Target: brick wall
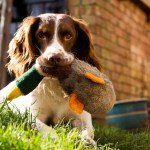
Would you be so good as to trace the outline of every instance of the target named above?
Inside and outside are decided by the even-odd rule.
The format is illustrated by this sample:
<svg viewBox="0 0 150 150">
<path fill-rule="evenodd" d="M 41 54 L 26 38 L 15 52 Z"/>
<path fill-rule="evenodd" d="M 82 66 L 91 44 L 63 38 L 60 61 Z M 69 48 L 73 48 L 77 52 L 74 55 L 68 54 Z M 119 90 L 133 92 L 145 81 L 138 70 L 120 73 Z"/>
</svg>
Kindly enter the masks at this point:
<svg viewBox="0 0 150 150">
<path fill-rule="evenodd" d="M 90 30 L 92 34 L 96 54 L 100 57 L 101 61 L 104 71 L 109 77 L 112 81 L 114 85 L 118 100 L 123 99 L 135 98 L 140 97 L 150 97 L 150 23 L 147 22 L 146 13 L 137 6 L 130 1 L 112 0 L 68 0 L 68 10 L 71 15 L 78 18 L 81 18 L 88 22 Z"/>
</svg>

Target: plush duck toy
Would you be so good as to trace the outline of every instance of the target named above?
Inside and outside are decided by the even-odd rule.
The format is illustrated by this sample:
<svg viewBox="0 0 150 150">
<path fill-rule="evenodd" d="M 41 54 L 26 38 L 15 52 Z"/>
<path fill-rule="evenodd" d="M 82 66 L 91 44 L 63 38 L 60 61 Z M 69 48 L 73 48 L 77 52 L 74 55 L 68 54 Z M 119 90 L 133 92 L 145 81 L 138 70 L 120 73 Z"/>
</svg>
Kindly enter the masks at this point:
<svg viewBox="0 0 150 150">
<path fill-rule="evenodd" d="M 69 103 L 72 110 L 78 113 L 80 113 L 84 110 L 86 110 L 91 113 L 100 112 L 104 113 L 105 112 L 109 111 L 113 106 L 115 101 L 115 94 L 113 86 L 111 82 L 107 77 L 107 76 L 102 73 L 95 67 L 94 67 L 83 61 L 75 59 L 73 63 L 70 65 L 52 68 L 54 69 L 48 69 L 47 74 L 50 76 L 54 76 L 58 78 L 61 85 L 64 90 L 70 97 Z M 34 66 L 29 70 L 22 76 L 16 80 L 16 84 L 9 92 L 6 97 L 6 99 L 11 100 L 21 95 L 25 95 L 29 93 L 36 88 L 36 87 L 43 78 L 43 76 L 37 71 L 35 66 Z"/>
<path fill-rule="evenodd" d="M 16 83 L 12 88 L 7 94 L 6 96 L 6 100 L 12 100 L 22 95 L 26 95 L 36 88 L 40 82 L 43 78 L 43 76 L 36 70 L 35 65 L 33 67 L 26 72 L 20 77 L 15 81 Z"/>
</svg>

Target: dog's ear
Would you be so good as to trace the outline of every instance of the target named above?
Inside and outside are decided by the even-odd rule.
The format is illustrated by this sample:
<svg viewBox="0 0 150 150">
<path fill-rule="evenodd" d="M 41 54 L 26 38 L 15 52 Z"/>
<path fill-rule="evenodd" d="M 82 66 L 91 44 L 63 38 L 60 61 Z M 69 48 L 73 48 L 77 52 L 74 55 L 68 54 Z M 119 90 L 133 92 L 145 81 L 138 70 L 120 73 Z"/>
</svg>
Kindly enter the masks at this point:
<svg viewBox="0 0 150 150">
<path fill-rule="evenodd" d="M 100 63 L 99 58 L 96 57 L 94 50 L 94 48 L 90 32 L 89 31 L 88 27 L 85 21 L 77 19 L 74 19 L 75 23 L 75 25 L 77 32 L 77 39 L 75 44 L 73 48 L 73 53 L 74 53 L 76 57 L 89 63 L 95 66 L 100 70 L 101 70 L 101 66 Z"/>
<path fill-rule="evenodd" d="M 22 23 L 20 27 L 16 33 L 15 34 L 9 45 L 8 53 L 9 59 L 9 61 L 7 65 L 9 72 L 14 73 L 17 78 L 30 68 L 30 66 L 34 61 L 36 59 L 34 59 L 36 51 L 36 50 L 33 39 L 34 39 L 34 34 L 36 30 L 38 22 L 39 22 L 39 17 L 30 16 L 30 17 L 25 18 Z"/>
</svg>

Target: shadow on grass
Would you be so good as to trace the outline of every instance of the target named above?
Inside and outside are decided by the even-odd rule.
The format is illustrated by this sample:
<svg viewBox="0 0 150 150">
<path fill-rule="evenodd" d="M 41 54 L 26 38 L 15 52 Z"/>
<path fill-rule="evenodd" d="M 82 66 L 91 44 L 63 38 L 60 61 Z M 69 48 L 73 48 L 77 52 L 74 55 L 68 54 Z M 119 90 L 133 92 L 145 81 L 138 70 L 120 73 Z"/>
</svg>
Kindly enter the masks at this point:
<svg viewBox="0 0 150 150">
<path fill-rule="evenodd" d="M 97 140 L 98 144 L 103 145 L 106 143 L 110 143 L 110 147 L 114 149 L 127 150 L 149 150 L 150 148 L 150 133 L 147 128 L 147 130 L 138 130 L 138 129 L 133 131 L 129 131 L 115 127 L 108 127 L 110 126 L 101 127 L 100 125 L 96 124 L 94 124 L 95 130 L 95 139 Z"/>
</svg>

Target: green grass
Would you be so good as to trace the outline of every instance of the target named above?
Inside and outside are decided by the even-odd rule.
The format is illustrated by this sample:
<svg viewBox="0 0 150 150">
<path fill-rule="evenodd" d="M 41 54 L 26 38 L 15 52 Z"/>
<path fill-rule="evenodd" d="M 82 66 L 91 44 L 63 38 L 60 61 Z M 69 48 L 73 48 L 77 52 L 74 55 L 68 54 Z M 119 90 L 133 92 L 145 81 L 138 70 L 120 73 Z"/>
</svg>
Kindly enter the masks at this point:
<svg viewBox="0 0 150 150">
<path fill-rule="evenodd" d="M 150 134 L 147 132 L 143 131 L 134 133 L 116 128 L 108 127 L 102 127 L 95 124 L 95 139 L 98 143 L 97 149 L 90 146 L 85 143 L 81 142 L 78 130 L 75 128 L 71 128 L 68 122 L 68 125 L 58 125 L 54 127 L 46 138 L 42 138 L 39 133 L 32 129 L 30 127 L 31 121 L 30 123 L 27 119 L 28 114 L 27 112 L 21 115 L 18 111 L 18 113 L 13 113 L 8 107 L 6 108 L 5 109 L 4 104 L 0 109 L 0 150 L 55 150 L 97 150 L 95 149 L 104 150 L 146 150 L 150 149 Z M 51 135 L 52 131 L 56 133 L 56 139 L 54 140 Z"/>
<path fill-rule="evenodd" d="M 96 125 L 95 128 L 96 128 L 96 132 L 95 132 L 97 140 L 99 137 L 98 143 L 104 144 L 107 143 L 112 143 L 111 147 L 114 148 L 122 150 L 149 150 L 150 148 L 150 134 L 148 130 L 146 131 L 136 130 L 138 131 L 129 131 L 114 127 L 103 127 L 101 128 Z"/>
</svg>

